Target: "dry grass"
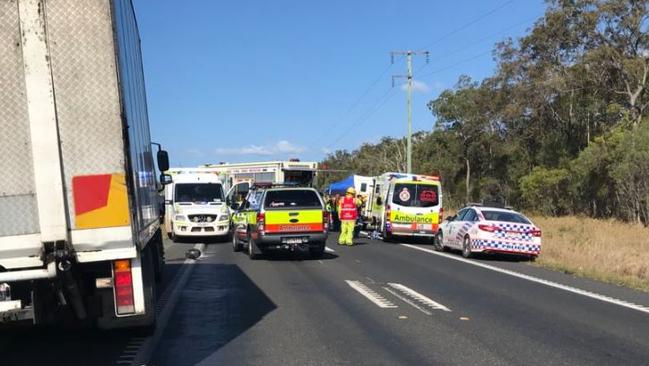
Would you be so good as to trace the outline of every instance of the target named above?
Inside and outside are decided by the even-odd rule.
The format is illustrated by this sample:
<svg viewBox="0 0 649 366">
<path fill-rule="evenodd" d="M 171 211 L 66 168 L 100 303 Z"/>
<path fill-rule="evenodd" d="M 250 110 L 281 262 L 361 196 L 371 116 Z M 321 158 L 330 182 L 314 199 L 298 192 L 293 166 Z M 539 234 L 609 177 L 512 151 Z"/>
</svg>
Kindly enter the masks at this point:
<svg viewBox="0 0 649 366">
<path fill-rule="evenodd" d="M 543 266 L 611 283 L 622 285 L 649 292 L 649 229 L 640 225 L 624 223 L 612 220 L 600 220 L 578 217 L 563 217 L 559 218 L 532 216 L 533 222 L 543 230 L 542 251 L 536 263 Z"/>
</svg>

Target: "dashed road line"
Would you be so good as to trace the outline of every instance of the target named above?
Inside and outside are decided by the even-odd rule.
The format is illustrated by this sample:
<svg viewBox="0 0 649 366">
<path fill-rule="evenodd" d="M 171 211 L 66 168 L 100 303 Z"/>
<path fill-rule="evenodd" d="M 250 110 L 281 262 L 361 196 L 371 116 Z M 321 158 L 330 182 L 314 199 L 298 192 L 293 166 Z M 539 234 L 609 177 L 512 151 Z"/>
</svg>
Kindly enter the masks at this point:
<svg viewBox="0 0 649 366">
<path fill-rule="evenodd" d="M 325 252 L 334 253 L 335 253 L 335 250 L 327 246 L 325 246 Z"/>
<path fill-rule="evenodd" d="M 401 284 L 395 283 L 388 283 L 388 287 L 389 286 L 396 290 L 400 292 L 429 308 L 436 310 L 440 310 L 450 312 L 451 310 L 447 307 L 414 290 Z"/>
<path fill-rule="evenodd" d="M 649 314 L 649 307 L 622 300 L 608 296 L 570 286 L 532 276 L 510 270 L 505 269 L 470 260 L 460 257 L 424 248 L 419 247 L 415 245 L 401 243 L 401 246 L 407 247 L 443 257 L 472 265 L 490 270 L 515 277 L 544 285 L 580 295 L 601 301 Z"/>
<path fill-rule="evenodd" d="M 398 293 L 394 290 L 391 289 L 387 287 L 383 287 L 383 289 L 390 293 L 401 300 L 412 306 L 423 313 L 427 315 L 432 315 L 432 312 L 431 312 Z"/>
<path fill-rule="evenodd" d="M 398 306 L 373 290 L 368 287 L 360 281 L 356 281 L 346 280 L 345 282 L 351 287 L 376 305 L 381 308 L 397 308 Z"/>
</svg>

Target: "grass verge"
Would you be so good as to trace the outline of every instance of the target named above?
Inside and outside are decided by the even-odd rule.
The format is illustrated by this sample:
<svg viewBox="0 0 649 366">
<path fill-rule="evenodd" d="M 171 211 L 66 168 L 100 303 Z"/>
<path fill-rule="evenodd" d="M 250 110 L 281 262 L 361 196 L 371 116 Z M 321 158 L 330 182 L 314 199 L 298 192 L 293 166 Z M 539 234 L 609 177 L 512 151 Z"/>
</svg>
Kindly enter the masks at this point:
<svg viewBox="0 0 649 366">
<path fill-rule="evenodd" d="M 649 292 L 649 229 L 637 224 L 631 224 L 613 220 L 599 220 L 572 216 L 566 217 L 552 217 L 530 216 L 534 223 L 542 229 L 542 252 L 536 261 L 538 265 L 573 274 Z"/>
</svg>

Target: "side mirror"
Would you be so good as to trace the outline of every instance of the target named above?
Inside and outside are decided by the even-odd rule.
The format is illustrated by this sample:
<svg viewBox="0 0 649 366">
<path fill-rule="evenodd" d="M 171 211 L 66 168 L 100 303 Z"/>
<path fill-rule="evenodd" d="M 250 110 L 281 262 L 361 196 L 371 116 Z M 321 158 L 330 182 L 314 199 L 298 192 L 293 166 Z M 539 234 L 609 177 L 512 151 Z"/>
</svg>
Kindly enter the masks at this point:
<svg viewBox="0 0 649 366">
<path fill-rule="evenodd" d="M 159 178 L 160 182 L 163 186 L 172 183 L 172 176 L 168 174 L 161 173 Z"/>
<path fill-rule="evenodd" d="M 383 204 L 381 196 L 380 198 L 379 196 L 376 200 L 376 204 L 378 205 L 382 205 Z"/>
<path fill-rule="evenodd" d="M 159 171 L 164 172 L 168 170 L 169 170 L 170 166 L 169 165 L 169 160 L 167 151 L 163 150 L 159 150 L 157 153 L 157 162 L 159 170 Z"/>
</svg>

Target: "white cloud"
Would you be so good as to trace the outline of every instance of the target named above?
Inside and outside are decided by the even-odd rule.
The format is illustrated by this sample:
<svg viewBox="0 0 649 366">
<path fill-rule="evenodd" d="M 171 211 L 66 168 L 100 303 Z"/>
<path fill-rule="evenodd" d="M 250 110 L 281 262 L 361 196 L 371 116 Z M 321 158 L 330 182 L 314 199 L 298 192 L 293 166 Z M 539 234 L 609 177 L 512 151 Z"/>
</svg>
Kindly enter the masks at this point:
<svg viewBox="0 0 649 366">
<path fill-rule="evenodd" d="M 431 88 L 425 82 L 413 79 L 412 83 L 413 85 L 413 91 L 416 92 L 427 93 L 431 91 Z M 401 88 L 403 91 L 407 91 L 407 87 L 408 87 L 407 83 L 401 84 Z"/>
<path fill-rule="evenodd" d="M 321 149 L 321 152 L 325 154 L 329 154 L 333 152 L 330 148 L 325 147 Z"/>
<path fill-rule="evenodd" d="M 235 148 L 218 148 L 214 150 L 215 154 L 220 155 L 246 155 L 267 156 L 274 155 L 297 154 L 305 151 L 305 148 L 293 144 L 286 140 L 281 140 L 273 145 L 251 145 Z"/>
<path fill-rule="evenodd" d="M 285 140 L 280 140 L 275 146 L 276 150 L 281 153 L 300 153 L 304 151 L 304 148 L 302 147 L 291 144 L 290 142 Z"/>
</svg>

